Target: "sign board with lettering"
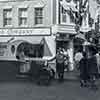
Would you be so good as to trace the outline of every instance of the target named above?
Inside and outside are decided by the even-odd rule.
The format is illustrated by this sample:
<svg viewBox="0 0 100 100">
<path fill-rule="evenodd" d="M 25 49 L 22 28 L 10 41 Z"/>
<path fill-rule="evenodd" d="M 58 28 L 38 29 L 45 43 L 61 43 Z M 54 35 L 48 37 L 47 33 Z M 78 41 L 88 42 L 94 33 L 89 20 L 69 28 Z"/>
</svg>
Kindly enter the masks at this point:
<svg viewBox="0 0 100 100">
<path fill-rule="evenodd" d="M 17 36 L 21 35 L 19 36 L 28 35 L 50 35 L 51 31 L 50 33 L 50 28 L 35 28 L 31 29 L 33 28 L 29 29 L 31 28 L 25 28 L 27 29 L 23 28 L 25 29 L 20 28 L 22 29 L 16 29 L 12 28 L 14 29 L 11 28 L 9 29 L 0 29 L 0 36 L 4 36 L 8 35 L 12 36 L 13 35 L 19 35 Z"/>
</svg>

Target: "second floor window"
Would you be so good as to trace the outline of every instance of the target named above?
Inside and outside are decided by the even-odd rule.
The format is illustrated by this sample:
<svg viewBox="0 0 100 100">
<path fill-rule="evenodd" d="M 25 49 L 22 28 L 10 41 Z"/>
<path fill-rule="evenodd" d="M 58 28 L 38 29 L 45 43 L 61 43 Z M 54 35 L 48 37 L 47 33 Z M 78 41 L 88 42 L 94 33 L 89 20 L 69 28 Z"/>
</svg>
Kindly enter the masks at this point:
<svg viewBox="0 0 100 100">
<path fill-rule="evenodd" d="M 70 24 L 74 22 L 74 20 L 75 19 L 71 18 L 71 14 L 70 10 L 65 10 L 61 5 L 60 10 L 60 23 L 63 24 Z"/>
<path fill-rule="evenodd" d="M 3 24 L 4 26 L 8 26 L 12 25 L 12 9 L 4 9 L 3 12 Z"/>
<path fill-rule="evenodd" d="M 20 8 L 19 11 L 19 24 L 20 26 L 24 26 L 27 25 L 27 8 Z"/>
<path fill-rule="evenodd" d="M 35 24 L 43 24 L 43 8 L 35 8 Z"/>
<path fill-rule="evenodd" d="M 67 21 L 67 14 L 65 8 L 64 10 L 62 6 L 61 13 L 61 21 L 62 23 L 66 23 Z"/>
</svg>

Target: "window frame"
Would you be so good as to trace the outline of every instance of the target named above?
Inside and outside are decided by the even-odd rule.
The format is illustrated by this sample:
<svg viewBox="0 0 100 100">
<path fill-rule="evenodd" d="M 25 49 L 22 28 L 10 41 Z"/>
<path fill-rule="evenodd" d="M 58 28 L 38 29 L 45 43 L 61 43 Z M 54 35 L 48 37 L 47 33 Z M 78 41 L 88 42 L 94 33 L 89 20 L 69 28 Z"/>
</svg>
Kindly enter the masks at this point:
<svg viewBox="0 0 100 100">
<path fill-rule="evenodd" d="M 28 8 L 19 8 L 18 11 L 18 25 L 21 27 L 27 27 L 28 23 Z M 26 16 L 24 16 L 22 15 L 24 11 L 25 14 L 26 12 Z M 22 20 L 26 21 L 23 25 Z M 25 23 L 26 23 L 26 24 L 25 25 Z"/>
<path fill-rule="evenodd" d="M 3 25 L 4 27 L 7 27 L 7 26 L 12 26 L 12 8 L 5 8 L 5 9 L 3 9 Z M 7 13 L 10 13 L 7 15 Z M 8 16 L 8 15 L 10 15 Z M 10 23 L 10 24 L 9 24 Z"/>
<path fill-rule="evenodd" d="M 69 14 L 67 13 L 67 9 L 66 11 L 61 5 L 60 7 L 60 24 L 64 24 L 64 25 L 68 24 L 72 24 L 73 25 L 74 24 L 70 18 Z M 63 21 L 63 17 L 66 16 L 66 22 Z M 70 11 L 69 9 L 68 11 Z"/>
<path fill-rule="evenodd" d="M 36 16 L 34 17 L 35 22 L 34 21 L 35 25 L 42 25 L 43 24 L 43 19 L 44 17 L 43 17 L 43 7 L 36 7 L 36 8 L 34 8 L 34 15 Z M 37 12 L 40 12 L 36 15 Z M 38 10 L 38 11 L 35 10 Z M 39 15 L 37 16 L 37 15 Z M 39 22 L 38 22 L 39 21 Z"/>
</svg>

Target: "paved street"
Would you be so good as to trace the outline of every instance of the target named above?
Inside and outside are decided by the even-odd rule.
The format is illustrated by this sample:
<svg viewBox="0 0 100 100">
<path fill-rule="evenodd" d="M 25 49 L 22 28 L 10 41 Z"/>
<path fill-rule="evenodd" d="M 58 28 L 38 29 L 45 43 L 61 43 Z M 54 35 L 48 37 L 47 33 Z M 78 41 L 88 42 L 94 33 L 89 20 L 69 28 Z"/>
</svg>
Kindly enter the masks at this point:
<svg viewBox="0 0 100 100">
<path fill-rule="evenodd" d="M 80 88 L 79 86 L 79 82 L 77 81 L 67 81 L 67 80 L 63 83 L 59 83 L 56 81 L 55 81 L 49 86 L 37 86 L 37 85 L 33 83 L 35 82 L 23 81 L 8 81 L 2 82 L 1 80 L 0 85 L 0 100 L 100 100 L 100 89 L 98 91 L 94 91 L 88 88 Z M 100 87 L 100 84 L 98 84 L 99 86 Z"/>
<path fill-rule="evenodd" d="M 13 64 L 11 63 L 6 62 L 8 63 L 3 62 L 5 63 L 0 63 L 0 68 L 1 66 L 0 73 L 0 100 L 100 100 L 100 81 L 97 82 L 97 84 L 99 88 L 97 91 L 92 90 L 89 88 L 80 88 L 79 80 L 77 78 L 78 73 L 74 72 L 76 73 L 70 72 L 71 73 L 66 72 L 65 75 L 65 79 L 64 83 L 58 83 L 57 80 L 54 80 L 50 86 L 39 86 L 34 83 L 34 81 L 30 81 L 26 79 L 20 79 L 20 80 L 15 78 L 16 76 L 16 68 L 10 64 Z"/>
</svg>

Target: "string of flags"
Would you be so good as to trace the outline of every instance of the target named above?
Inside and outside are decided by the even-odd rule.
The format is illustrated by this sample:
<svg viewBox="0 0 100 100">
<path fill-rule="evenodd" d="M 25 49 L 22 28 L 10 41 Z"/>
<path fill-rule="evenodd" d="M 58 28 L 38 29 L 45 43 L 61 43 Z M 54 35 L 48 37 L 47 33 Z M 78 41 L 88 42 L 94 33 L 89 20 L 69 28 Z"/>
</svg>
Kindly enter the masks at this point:
<svg viewBox="0 0 100 100">
<path fill-rule="evenodd" d="M 93 23 L 93 20 L 90 15 L 89 10 L 89 4 L 88 0 L 60 0 L 60 6 L 61 6 L 67 11 L 65 12 L 70 11 L 70 13 L 67 13 L 71 15 L 69 15 L 70 17 L 70 18 L 74 19 L 74 24 L 75 22 L 76 26 L 80 27 L 82 24 L 84 18 L 84 21 L 87 17 L 88 19 L 88 23 L 90 26 L 91 27 Z"/>
</svg>

